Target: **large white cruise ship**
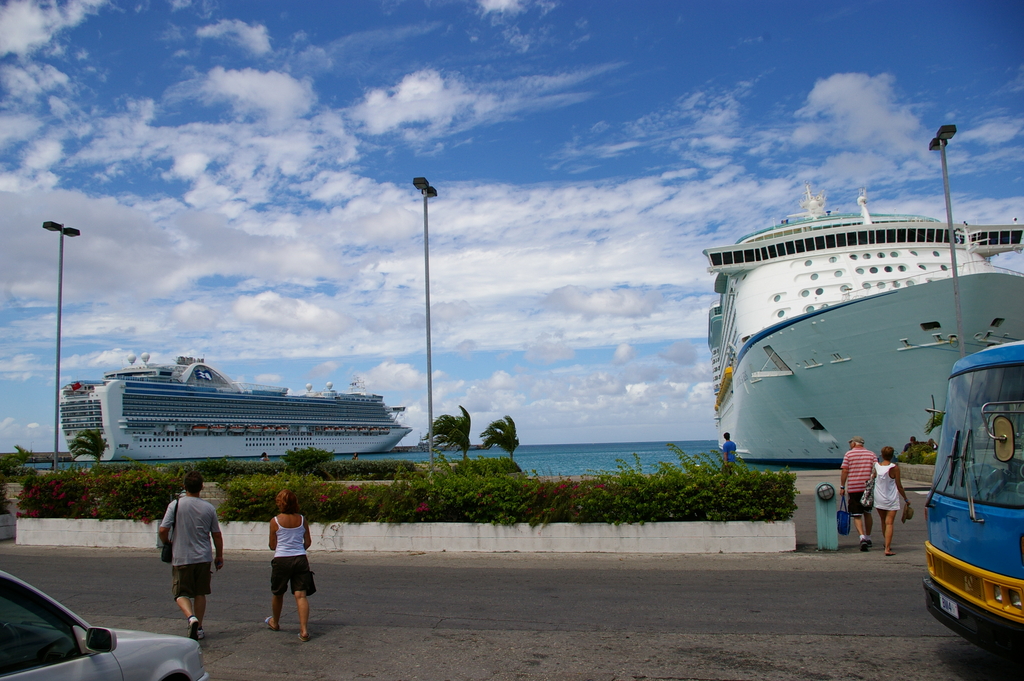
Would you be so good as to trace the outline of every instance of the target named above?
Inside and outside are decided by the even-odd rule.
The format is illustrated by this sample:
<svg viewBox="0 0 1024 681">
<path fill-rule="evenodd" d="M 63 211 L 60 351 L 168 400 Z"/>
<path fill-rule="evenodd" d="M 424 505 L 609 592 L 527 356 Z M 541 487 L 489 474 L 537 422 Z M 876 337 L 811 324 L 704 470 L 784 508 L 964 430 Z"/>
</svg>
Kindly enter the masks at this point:
<svg viewBox="0 0 1024 681">
<path fill-rule="evenodd" d="M 719 298 L 709 311 L 709 338 L 717 396 L 715 417 L 720 434 L 729 431 L 745 461 L 807 465 L 839 465 L 851 436 L 860 435 L 875 452 L 887 444 L 900 451 L 911 435 L 921 438 L 932 408 L 943 410 L 948 375 L 963 342 L 966 353 L 1024 338 L 1024 275 L 994 266 L 989 259 L 999 253 L 1022 250 L 1022 228 L 1016 224 L 993 226 L 958 226 L 955 242 L 964 339 L 958 338 L 947 225 L 930 218 L 906 215 L 871 215 L 864 190 L 858 200 L 860 215 L 826 212 L 824 192 L 812 196 L 809 185 L 800 206 L 805 212 L 742 238 L 734 245 L 705 249 Z"/>
<path fill-rule="evenodd" d="M 396 417 L 405 407 L 385 407 L 382 396 L 364 393 L 357 381 L 349 393 L 336 393 L 328 382 L 324 391 L 314 392 L 308 383 L 304 395 L 290 395 L 287 388 L 236 383 L 200 359 L 179 356 L 174 365 L 150 364 L 148 353 L 141 354 L 142 365 L 130 354 L 127 367 L 104 373 L 104 380 L 73 382 L 61 390 L 61 425 L 69 444 L 82 429 L 101 429 L 108 446 L 102 460 L 200 459 L 205 458 L 278 456 L 296 448 L 317 447 L 340 454 L 389 452 L 411 429 L 398 423 Z"/>
</svg>

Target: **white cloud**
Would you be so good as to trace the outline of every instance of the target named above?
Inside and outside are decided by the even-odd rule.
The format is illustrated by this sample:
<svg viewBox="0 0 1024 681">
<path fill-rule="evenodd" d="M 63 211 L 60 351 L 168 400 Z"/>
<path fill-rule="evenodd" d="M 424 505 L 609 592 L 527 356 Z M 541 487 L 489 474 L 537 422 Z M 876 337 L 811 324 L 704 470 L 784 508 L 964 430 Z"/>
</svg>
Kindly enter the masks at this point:
<svg viewBox="0 0 1024 681">
<path fill-rule="evenodd" d="M 259 374 L 254 377 L 254 383 L 262 385 L 270 385 L 277 386 L 283 381 L 283 377 L 279 374 L 271 373 L 265 373 L 263 374 Z"/>
<path fill-rule="evenodd" d="M 626 317 L 647 317 L 656 311 L 662 300 L 662 296 L 656 292 L 645 292 L 623 289 L 592 291 L 580 286 L 569 285 L 555 290 L 545 299 L 544 304 L 548 308 L 569 314 L 579 314 L 589 319 L 601 316 Z"/>
<path fill-rule="evenodd" d="M 678 365 L 685 366 L 693 365 L 697 359 L 697 353 L 695 347 L 689 342 L 684 342 L 680 341 L 674 343 L 659 355 Z"/>
<path fill-rule="evenodd" d="M 614 353 L 612 363 L 616 365 L 622 365 L 628 363 L 636 357 L 636 351 L 634 347 L 626 343 L 619 344 Z"/>
<path fill-rule="evenodd" d="M 24 57 L 51 41 L 54 35 L 65 29 L 74 27 L 83 21 L 88 14 L 97 12 L 99 8 L 107 4 L 107 0 L 70 0 L 62 6 L 55 2 L 27 0 L 11 0 L 0 8 L 0 57 L 11 53 Z"/>
<path fill-rule="evenodd" d="M 208 101 L 226 101 L 240 114 L 262 113 L 273 119 L 282 120 L 303 115 L 311 108 L 315 99 L 310 83 L 297 80 L 287 74 L 275 71 L 263 72 L 255 69 L 229 70 L 217 66 L 208 73 L 200 88 Z"/>
<path fill-rule="evenodd" d="M 497 13 L 509 15 L 514 15 L 523 12 L 525 9 L 523 0 L 477 0 L 479 6 L 483 14 L 492 13 Z"/>
<path fill-rule="evenodd" d="M 206 305 L 192 301 L 185 301 L 175 306 L 171 312 L 171 319 L 182 329 L 192 331 L 207 330 L 215 328 L 220 316 L 218 312 Z"/>
<path fill-rule="evenodd" d="M 426 375 L 408 363 L 398 363 L 389 359 L 379 364 L 363 374 L 362 377 L 365 381 L 368 389 L 377 392 L 385 391 L 414 390 L 425 388 L 426 384 Z"/>
<path fill-rule="evenodd" d="M 228 20 L 224 19 L 215 24 L 200 27 L 195 31 L 198 38 L 220 38 L 225 37 L 257 56 L 265 54 L 271 51 L 270 41 L 267 29 L 263 24 L 250 25 L 240 20 Z"/>
<path fill-rule="evenodd" d="M 5 65 L 0 68 L 0 81 L 12 97 L 23 99 L 32 99 L 46 92 L 67 88 L 69 83 L 69 76 L 48 64 L 37 64 L 31 63 L 23 66 Z"/>
<path fill-rule="evenodd" d="M 59 162 L 62 158 L 63 154 L 63 150 L 61 142 L 55 139 L 43 139 L 34 143 L 29 149 L 24 159 L 24 166 L 29 169 L 36 170 L 44 170 Z"/>
<path fill-rule="evenodd" d="M 553 338 L 545 333 L 527 348 L 524 357 L 528 362 L 546 365 L 561 361 L 575 358 L 575 351 L 561 340 Z"/>
<path fill-rule="evenodd" d="M 795 144 L 825 143 L 831 145 L 849 145 L 865 150 L 883 149 L 889 152 L 896 151 L 902 154 L 913 154 L 920 151 L 923 129 L 919 120 L 908 107 L 898 104 L 894 88 L 895 80 L 889 73 L 872 76 L 861 73 L 839 73 L 817 81 L 807 97 L 805 105 L 796 112 L 798 118 L 807 122 L 798 126 L 790 137 Z"/>
<path fill-rule="evenodd" d="M 272 291 L 268 291 L 252 296 L 239 296 L 232 307 L 235 317 L 244 323 L 252 323 L 264 328 L 291 331 L 295 333 L 311 333 L 322 337 L 335 336 L 343 332 L 350 326 L 350 322 L 341 315 L 334 311 L 304 300 L 286 297 Z"/>
<path fill-rule="evenodd" d="M 322 378 L 331 375 L 342 365 L 334 360 L 331 361 L 323 362 L 312 368 L 306 375 L 307 378 L 313 379 Z"/>
<path fill-rule="evenodd" d="M 972 141 L 977 141 L 990 146 L 1005 144 L 1020 135 L 1024 126 L 1024 119 L 1019 118 L 1001 117 L 988 120 L 978 125 L 965 129 L 965 126 L 960 126 L 957 133 L 957 142 Z"/>
</svg>

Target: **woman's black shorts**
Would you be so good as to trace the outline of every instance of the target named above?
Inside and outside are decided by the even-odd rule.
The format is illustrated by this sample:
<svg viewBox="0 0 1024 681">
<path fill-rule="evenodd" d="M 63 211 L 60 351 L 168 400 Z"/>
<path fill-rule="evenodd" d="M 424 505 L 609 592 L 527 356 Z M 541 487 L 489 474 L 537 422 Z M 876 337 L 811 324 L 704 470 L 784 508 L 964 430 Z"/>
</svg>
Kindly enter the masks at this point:
<svg viewBox="0 0 1024 681">
<path fill-rule="evenodd" d="M 297 556 L 275 557 L 272 561 L 271 590 L 274 595 L 283 595 L 287 589 L 290 581 L 291 592 L 305 591 L 307 596 L 314 594 L 316 590 L 313 578 L 313 574 L 310 570 L 306 555 Z"/>
</svg>

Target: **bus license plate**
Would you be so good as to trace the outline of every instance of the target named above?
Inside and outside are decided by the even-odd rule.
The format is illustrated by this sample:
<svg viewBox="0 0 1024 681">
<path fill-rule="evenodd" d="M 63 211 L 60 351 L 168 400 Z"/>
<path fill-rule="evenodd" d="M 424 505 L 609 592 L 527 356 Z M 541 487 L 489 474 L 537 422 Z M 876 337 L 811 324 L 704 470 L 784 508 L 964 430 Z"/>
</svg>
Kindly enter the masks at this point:
<svg viewBox="0 0 1024 681">
<path fill-rule="evenodd" d="M 954 601 L 942 594 L 940 594 L 940 603 L 941 609 L 956 619 L 959 619 L 959 613 L 958 604 Z"/>
</svg>

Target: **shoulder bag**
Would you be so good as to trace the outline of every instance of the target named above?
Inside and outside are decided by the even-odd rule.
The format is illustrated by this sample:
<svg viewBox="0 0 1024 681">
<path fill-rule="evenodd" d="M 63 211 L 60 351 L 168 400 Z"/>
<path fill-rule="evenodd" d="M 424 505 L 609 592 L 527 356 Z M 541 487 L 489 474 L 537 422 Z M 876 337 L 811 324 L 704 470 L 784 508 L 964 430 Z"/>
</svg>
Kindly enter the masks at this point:
<svg viewBox="0 0 1024 681">
<path fill-rule="evenodd" d="M 167 542 L 162 545 L 161 550 L 161 560 L 166 563 L 171 563 L 173 559 L 173 542 Z M 172 534 L 176 523 L 176 515 L 180 499 L 175 501 L 175 506 L 172 518 L 172 523 L 169 529 Z"/>
<path fill-rule="evenodd" d="M 873 509 L 874 503 L 874 497 L 875 483 L 876 479 L 874 475 L 866 481 L 864 490 L 861 497 L 861 504 L 865 511 L 869 511 Z"/>
</svg>

